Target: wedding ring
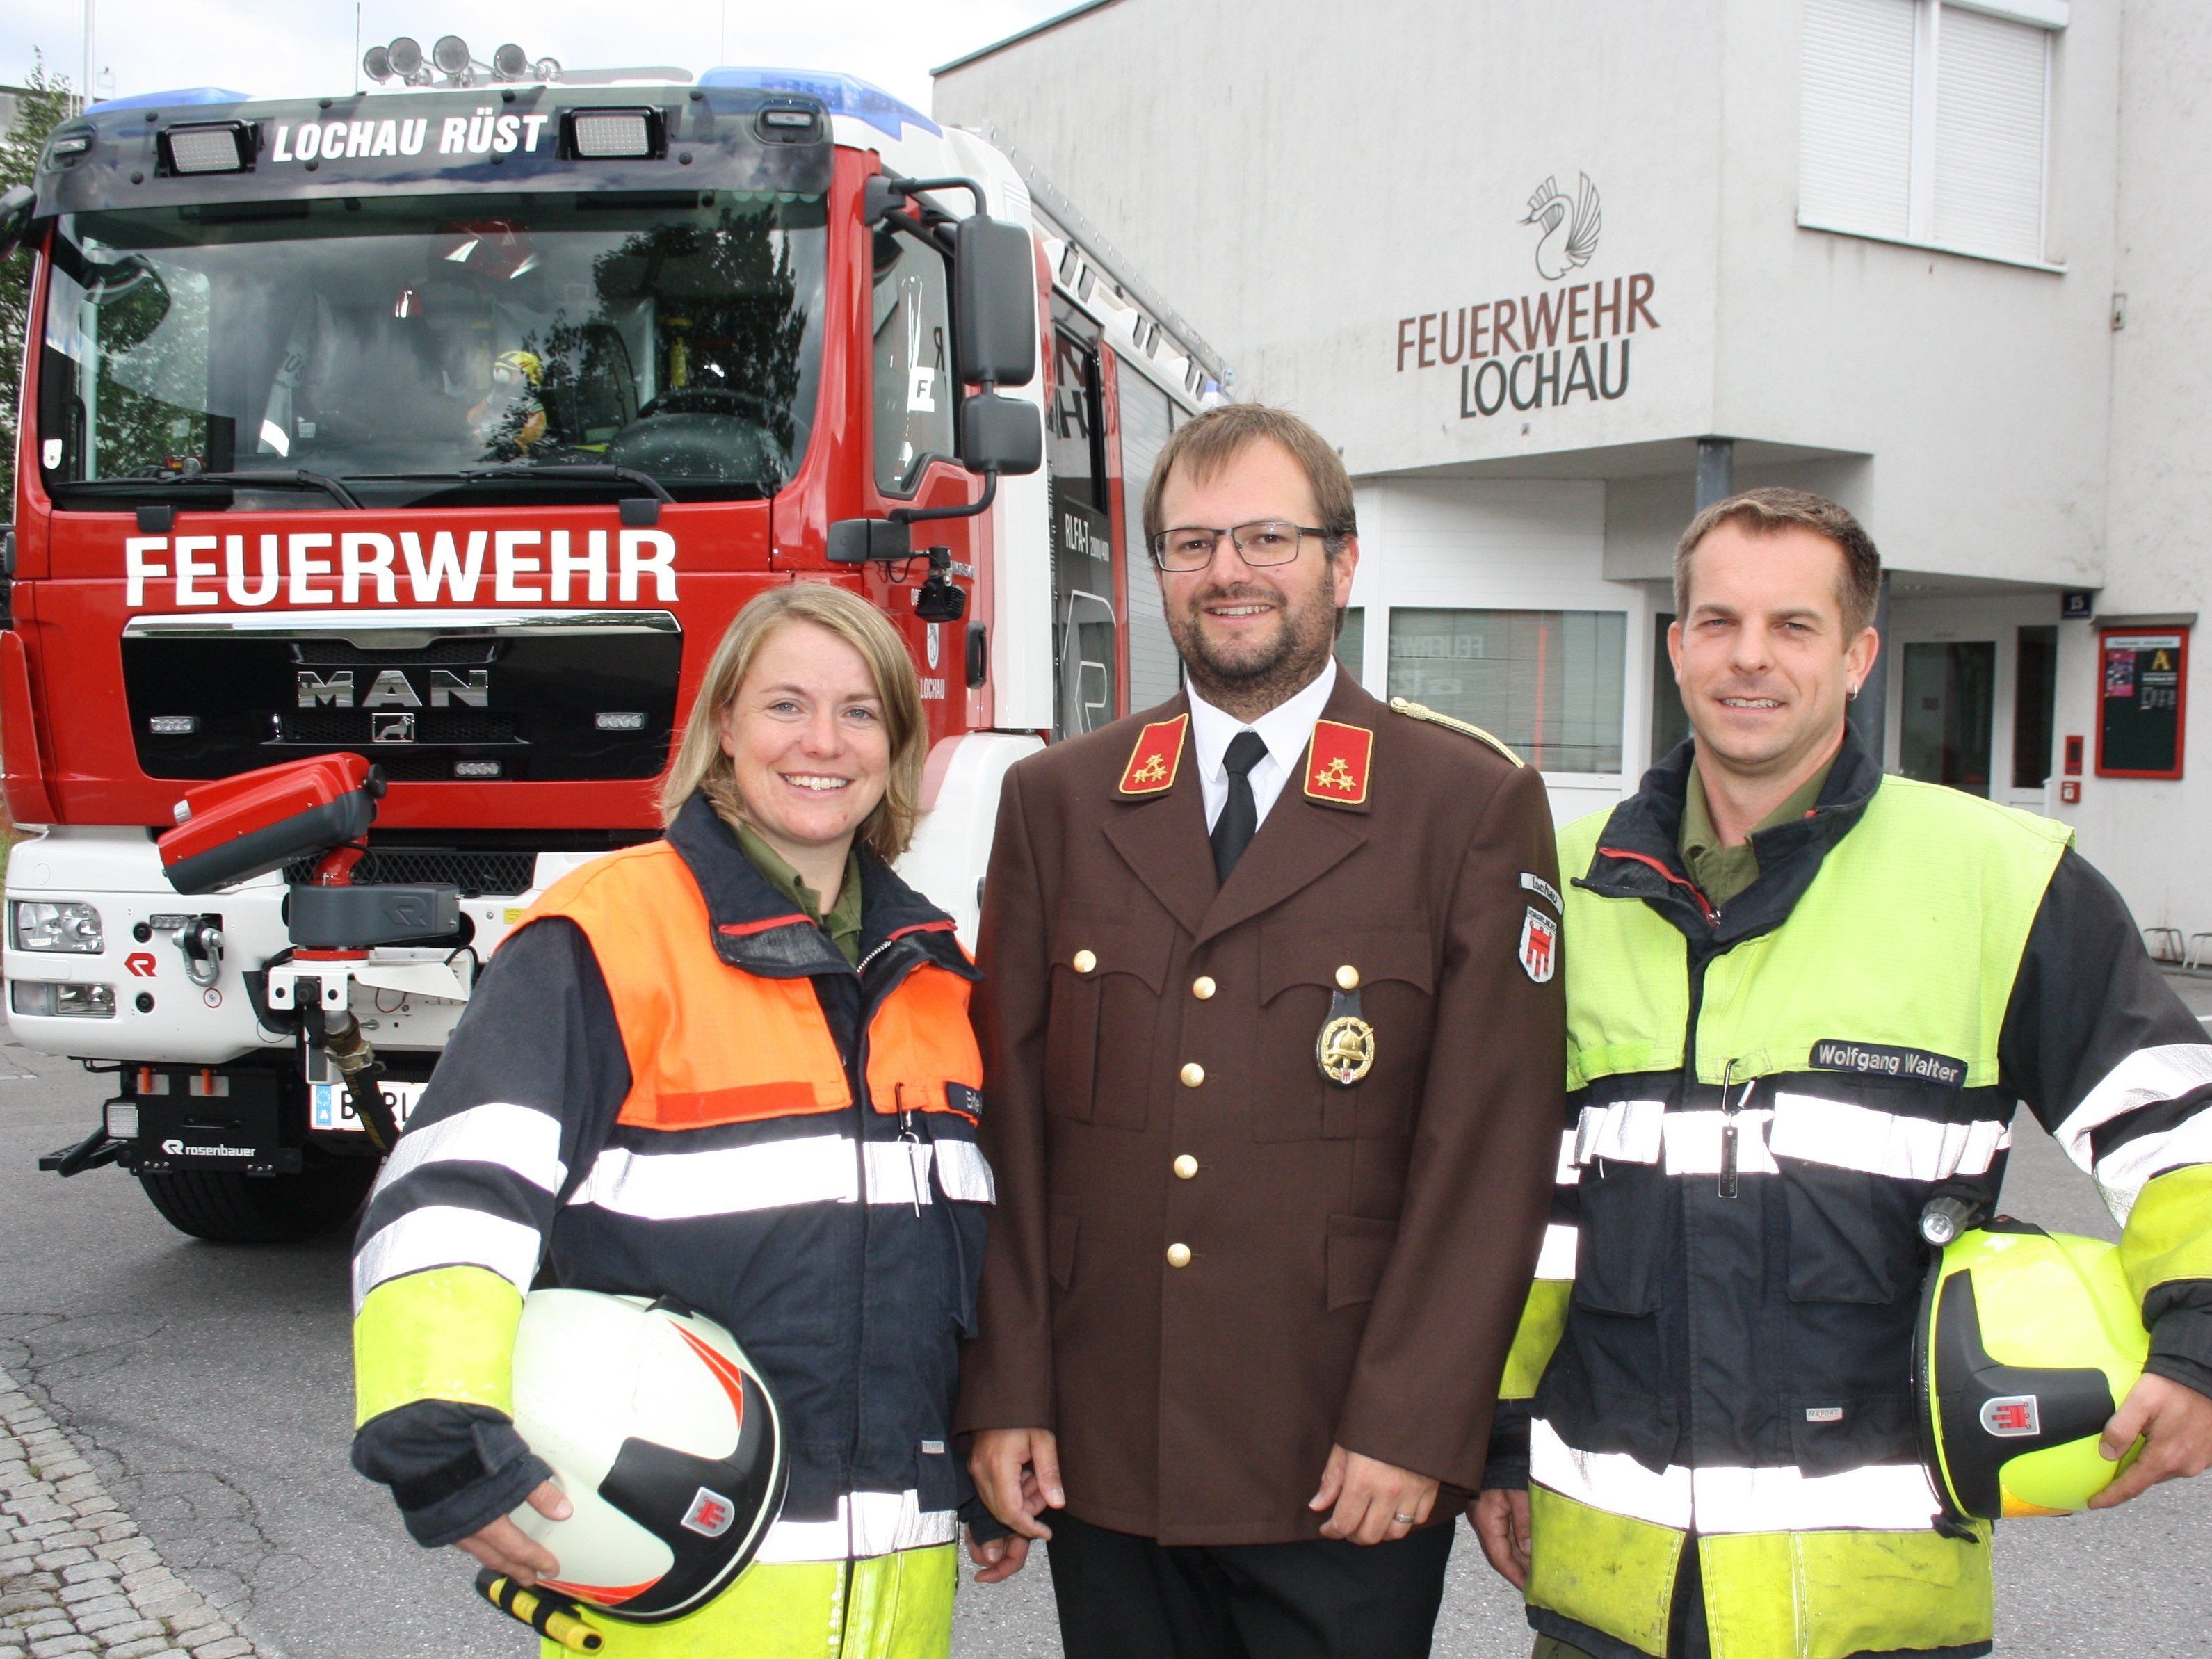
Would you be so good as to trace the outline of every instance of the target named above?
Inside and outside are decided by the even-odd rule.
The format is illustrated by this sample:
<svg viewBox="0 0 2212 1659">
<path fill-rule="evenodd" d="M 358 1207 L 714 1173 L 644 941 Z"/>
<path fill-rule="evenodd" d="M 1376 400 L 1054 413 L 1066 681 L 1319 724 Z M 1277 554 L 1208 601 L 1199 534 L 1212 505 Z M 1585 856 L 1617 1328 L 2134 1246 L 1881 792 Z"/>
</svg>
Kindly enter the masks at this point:
<svg viewBox="0 0 2212 1659">
<path fill-rule="evenodd" d="M 1414 1517 L 1407 1514 L 1399 1513 L 1393 1516 L 1395 1522 L 1410 1526 L 1414 1523 Z"/>
</svg>

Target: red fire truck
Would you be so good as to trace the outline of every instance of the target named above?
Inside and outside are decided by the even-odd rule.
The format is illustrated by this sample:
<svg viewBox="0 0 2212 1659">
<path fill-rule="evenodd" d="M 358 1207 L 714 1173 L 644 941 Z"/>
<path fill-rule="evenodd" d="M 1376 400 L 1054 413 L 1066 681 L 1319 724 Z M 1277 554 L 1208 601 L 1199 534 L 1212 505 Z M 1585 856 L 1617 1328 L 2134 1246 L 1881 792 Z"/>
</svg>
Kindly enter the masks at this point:
<svg viewBox="0 0 2212 1659">
<path fill-rule="evenodd" d="M 491 950 L 539 891 L 581 860 L 658 833 L 654 794 L 700 670 L 737 609 L 773 583 L 832 580 L 867 594 L 910 642 L 931 724 L 927 816 L 903 872 L 972 928 L 1001 776 L 1022 754 L 1171 693 L 1176 665 L 1134 520 L 1152 459 L 1174 424 L 1223 395 L 1221 363 L 1048 187 L 985 136 L 946 128 L 853 78 L 770 70 L 562 71 L 509 46 L 483 65 L 449 38 L 433 72 L 410 41 L 369 54 L 389 91 L 288 102 L 208 88 L 104 102 L 53 131 L 32 191 L 0 199 L 0 239 L 35 251 L 0 684 L 6 802 L 33 835 L 9 859 L 4 963 L 10 1024 L 20 1041 L 115 1075 L 100 1122 L 43 1163 L 65 1175 L 113 1163 L 184 1232 L 224 1240 L 295 1239 L 344 1219 L 372 1181 L 386 1113 L 404 1121 Z M 180 892 L 157 844 L 285 793 L 217 781 L 287 763 L 342 791 L 320 819 L 342 848 L 263 838 L 248 878 Z M 350 1091 L 341 1027 L 374 1051 L 375 1092 Z M 344 907 L 310 889 L 350 878 Z"/>
</svg>

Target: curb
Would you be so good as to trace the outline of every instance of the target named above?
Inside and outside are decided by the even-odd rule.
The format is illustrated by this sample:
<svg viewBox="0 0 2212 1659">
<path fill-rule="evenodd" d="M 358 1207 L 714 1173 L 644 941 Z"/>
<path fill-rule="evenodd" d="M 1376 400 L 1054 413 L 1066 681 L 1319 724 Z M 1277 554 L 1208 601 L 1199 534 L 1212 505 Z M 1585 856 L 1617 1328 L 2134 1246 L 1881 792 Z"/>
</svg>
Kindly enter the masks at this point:
<svg viewBox="0 0 2212 1659">
<path fill-rule="evenodd" d="M 81 1654 L 96 1659 L 266 1659 L 203 1595 L 163 1565 L 155 1548 L 117 1504 L 52 1417 L 0 1369 L 0 1659 L 61 1659 Z"/>
</svg>

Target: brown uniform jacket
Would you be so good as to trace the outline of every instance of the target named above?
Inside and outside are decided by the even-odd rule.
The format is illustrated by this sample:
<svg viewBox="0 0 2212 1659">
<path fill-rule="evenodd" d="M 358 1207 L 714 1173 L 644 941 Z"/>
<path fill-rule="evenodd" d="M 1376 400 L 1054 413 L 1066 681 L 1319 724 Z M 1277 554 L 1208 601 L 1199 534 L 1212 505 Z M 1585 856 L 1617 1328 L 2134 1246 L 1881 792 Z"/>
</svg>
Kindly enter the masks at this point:
<svg viewBox="0 0 2212 1659">
<path fill-rule="evenodd" d="M 1006 776 L 982 912 L 977 1016 L 987 1075 L 980 1135 L 999 1182 L 975 1339 L 965 1349 L 958 1428 L 1045 1427 L 1056 1431 L 1070 1510 L 1086 1522 L 1176 1544 L 1251 1544 L 1313 1538 L 1323 1517 L 1308 1510 L 1332 1443 L 1471 1489 L 1481 1476 L 1496 1388 L 1532 1276 L 1558 1160 L 1565 1054 L 1553 834 L 1542 781 L 1473 737 L 1392 712 L 1341 674 L 1322 718 L 1372 733 L 1370 764 L 1334 771 L 1334 799 L 1312 787 L 1322 759 L 1361 744 L 1335 731 L 1285 787 L 1226 884 L 1217 884 L 1187 726 L 1167 784 L 1143 763 L 1164 745 L 1157 725 L 1188 713 L 1182 699 L 1030 757 Z M 1376 1048 L 1370 1072 L 1349 1088 L 1322 1077 L 1316 1048 L 1342 967 L 1353 967 Z"/>
</svg>

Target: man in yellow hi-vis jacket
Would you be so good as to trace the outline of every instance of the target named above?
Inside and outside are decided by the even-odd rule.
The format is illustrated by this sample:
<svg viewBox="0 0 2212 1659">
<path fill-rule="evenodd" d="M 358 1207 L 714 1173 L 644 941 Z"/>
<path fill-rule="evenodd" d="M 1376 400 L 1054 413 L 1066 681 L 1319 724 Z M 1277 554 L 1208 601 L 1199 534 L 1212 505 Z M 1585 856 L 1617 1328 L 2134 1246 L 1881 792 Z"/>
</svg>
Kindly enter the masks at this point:
<svg viewBox="0 0 2212 1659">
<path fill-rule="evenodd" d="M 1695 737 L 1651 770 L 1633 798 L 1561 834 L 1569 1095 L 1555 1217 L 1513 1359 L 1474 1525 L 1495 1567 L 1526 1592 L 1540 1659 L 1759 1659 L 1984 1655 L 1994 1637 L 1988 1526 L 1947 1519 L 1919 1461 L 1910 1396 L 1911 1341 L 1926 1256 L 1916 1219 L 1938 1192 L 1994 1200 L 2022 1100 L 2096 1182 L 2124 1230 L 2120 1255 L 2152 1338 L 2148 1370 L 2106 1429 L 2108 1457 L 2147 1437 L 2141 1459 L 2096 1501 L 2106 1506 L 2212 1462 L 2212 1046 L 2149 963 L 2119 896 L 2074 851 L 2067 828 L 1957 791 L 1884 776 L 1848 729 L 1845 707 L 1875 663 L 1878 560 L 1865 532 L 1838 506 L 1798 491 L 1765 489 L 1707 508 L 1681 539 L 1671 651 Z"/>
</svg>

